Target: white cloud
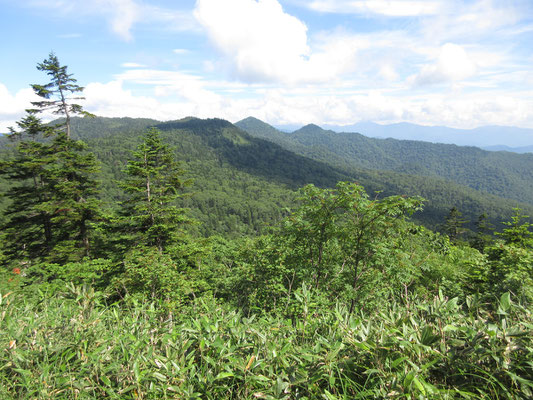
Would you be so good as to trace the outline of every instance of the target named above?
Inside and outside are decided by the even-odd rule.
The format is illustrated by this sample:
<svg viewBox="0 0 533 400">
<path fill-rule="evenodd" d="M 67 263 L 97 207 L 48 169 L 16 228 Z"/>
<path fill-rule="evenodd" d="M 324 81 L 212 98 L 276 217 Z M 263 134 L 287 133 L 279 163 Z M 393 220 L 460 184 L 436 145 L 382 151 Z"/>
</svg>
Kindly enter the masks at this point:
<svg viewBox="0 0 533 400">
<path fill-rule="evenodd" d="M 135 96 L 131 91 L 123 89 L 121 81 L 113 81 L 105 84 L 99 83 L 91 83 L 86 86 L 84 93 L 86 99 L 83 105 L 89 111 L 99 116 L 112 117 L 144 117 L 163 118 L 165 113 L 169 111 L 163 109 L 156 99 L 146 96 Z M 169 114 L 166 118 L 171 118 Z"/>
<path fill-rule="evenodd" d="M 210 40 L 225 58 L 231 69 L 240 80 L 247 82 L 269 82 L 293 85 L 303 83 L 328 82 L 349 71 L 353 66 L 355 46 L 347 40 L 331 41 L 318 43 L 314 52 L 310 47 L 305 23 L 285 12 L 277 0 L 227 0 L 223 2 L 216 0 L 198 0 L 194 14 L 199 22 L 205 29 Z"/>
<path fill-rule="evenodd" d="M 411 78 L 414 84 L 419 86 L 435 84 L 446 82 L 458 82 L 471 77 L 476 73 L 477 69 L 476 65 L 461 46 L 451 43 L 446 43 L 441 49 L 436 63 L 423 66 L 421 70 L 415 77 Z"/>
<path fill-rule="evenodd" d="M 445 3 L 440 13 L 421 20 L 421 32 L 428 41 L 451 41 L 476 42 L 489 35 L 492 42 L 500 40 L 504 35 L 504 29 L 515 25 L 523 18 L 527 17 L 527 10 L 521 9 L 519 1 L 513 0 L 502 2 L 491 0 L 476 0 L 468 2 L 455 0 L 451 0 Z M 501 31 L 501 37 L 494 37 L 495 33 Z M 512 34 L 509 30 L 508 34 Z"/>
<path fill-rule="evenodd" d="M 208 82 L 199 77 L 171 71 L 135 70 L 122 73 L 116 80 L 106 83 L 88 83 L 83 94 L 87 98 L 83 103 L 84 108 L 97 115 L 111 117 L 142 117 L 163 120 L 177 119 L 191 115 L 203 118 L 221 117 L 233 122 L 252 115 L 273 124 L 302 124 L 309 123 L 346 125 L 362 120 L 370 120 L 382 123 L 391 123 L 404 121 L 428 125 L 441 125 L 460 128 L 471 128 L 488 124 L 533 127 L 533 95 L 502 93 L 492 90 L 483 93 L 405 94 L 388 93 L 378 90 L 349 94 L 319 94 L 311 87 L 286 89 L 258 87 L 227 82 Z M 9 93 L 5 86 L 0 84 L 0 132 L 5 131 L 24 115 L 24 109 L 28 107 L 33 95 L 31 89 L 25 89 L 14 94 Z M 136 90 L 128 89 L 142 84 L 149 88 L 155 87 L 154 94 L 138 95 Z M 241 89 L 246 89 L 245 96 L 232 93 Z"/>
<path fill-rule="evenodd" d="M 143 68 L 147 67 L 145 65 L 133 62 L 126 62 L 121 64 L 121 67 L 126 68 Z"/>
<path fill-rule="evenodd" d="M 346 125 L 362 120 L 370 120 L 382 123 L 391 123 L 404 121 L 428 125 L 441 125 L 460 128 L 471 128 L 488 124 L 533 127 L 533 117 L 530 111 L 533 107 L 533 98 L 526 99 L 492 91 L 484 95 L 458 93 L 393 95 L 377 90 L 346 95 L 330 94 L 319 95 L 313 88 L 288 89 L 257 87 L 242 98 L 228 93 L 241 86 L 226 82 L 210 82 L 190 75 L 166 71 L 134 70 L 121 75 L 119 80 L 104 85 L 98 84 L 88 84 L 85 94 L 87 98 L 86 109 L 99 115 L 149 117 L 162 120 L 175 119 L 190 115 L 206 118 L 218 117 L 236 121 L 251 115 L 273 124 L 302 124 L 309 123 Z M 130 91 L 123 88 L 125 83 L 155 85 L 161 97 L 136 96 Z M 222 89 L 228 89 L 224 95 L 217 93 Z"/>
<path fill-rule="evenodd" d="M 95 0 L 103 8 L 107 7 L 111 10 L 110 21 L 111 26 L 114 32 L 118 34 L 122 38 L 127 41 L 134 39 L 131 33 L 131 29 L 134 23 L 138 21 L 142 16 L 139 8 L 133 0 Z"/>
<path fill-rule="evenodd" d="M 42 0 L 31 0 L 29 6 L 44 8 L 50 8 L 65 14 L 92 14 L 103 15 L 108 21 L 111 27 L 112 31 L 124 40 L 129 41 L 133 38 L 131 31 L 132 26 L 141 19 L 143 15 L 139 6 L 134 0 L 94 0 L 90 1 L 80 0 L 58 0 L 54 1 Z"/>
<path fill-rule="evenodd" d="M 16 122 L 22 118 L 25 112 L 25 109 L 32 108 L 31 101 L 43 100 L 36 96 L 31 88 L 19 90 L 16 94 L 11 94 L 4 84 L 0 83 L 0 133 L 8 132 L 8 127 L 16 127 Z"/>
<path fill-rule="evenodd" d="M 99 116 L 116 117 L 134 117 L 153 118 L 161 121 L 179 119 L 188 116 L 195 116 L 201 118 L 209 118 L 218 117 L 233 120 L 242 119 L 241 115 L 246 115 L 245 110 L 251 105 L 246 101 L 240 101 L 219 95 L 203 87 L 201 83 L 192 81 L 174 82 L 174 86 L 166 85 L 156 87 L 155 92 L 162 91 L 165 97 L 139 96 L 132 91 L 124 88 L 125 82 L 118 80 L 104 84 L 100 83 L 92 83 L 87 85 L 84 94 L 86 98 L 84 105 L 85 109 Z"/>
<path fill-rule="evenodd" d="M 209 37 L 217 48 L 232 62 L 238 76 L 242 79 L 248 81 L 264 80 L 275 81 L 280 79 L 289 80 L 294 79 L 298 69 L 304 66 L 306 57 L 311 53 L 307 41 L 307 27 L 298 19 L 284 12 L 281 6 L 277 0 L 229 0 L 222 2 L 218 0 L 198 0 L 194 14 L 198 20 L 206 29 Z"/>
<path fill-rule="evenodd" d="M 381 15 L 391 17 L 410 17 L 432 15 L 437 14 L 442 8 L 442 1 L 418 0 L 324 0 L 315 0 L 307 3 L 307 6 L 315 11 L 333 13 L 350 13 L 366 15 Z"/>
</svg>

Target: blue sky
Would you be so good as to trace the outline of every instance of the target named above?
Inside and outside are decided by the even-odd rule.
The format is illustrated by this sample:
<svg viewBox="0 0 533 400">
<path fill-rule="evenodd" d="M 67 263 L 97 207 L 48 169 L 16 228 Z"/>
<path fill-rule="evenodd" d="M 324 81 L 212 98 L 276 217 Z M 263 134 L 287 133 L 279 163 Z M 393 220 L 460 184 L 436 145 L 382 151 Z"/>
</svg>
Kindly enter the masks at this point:
<svg viewBox="0 0 533 400">
<path fill-rule="evenodd" d="M 0 0 L 0 43 L 3 59 L 0 65 L 0 132 L 22 116 L 32 98 L 30 83 L 45 83 L 48 78 L 34 67 L 53 50 L 85 89 L 85 109 L 101 116 L 151 117 L 161 120 L 177 119 L 187 116 L 224 118 L 234 122 L 251 115 L 275 125 L 314 123 L 344 125 L 365 121 L 384 123 L 404 122 L 465 128 L 489 125 L 504 125 L 533 128 L 533 0 L 176 0 Z"/>
</svg>

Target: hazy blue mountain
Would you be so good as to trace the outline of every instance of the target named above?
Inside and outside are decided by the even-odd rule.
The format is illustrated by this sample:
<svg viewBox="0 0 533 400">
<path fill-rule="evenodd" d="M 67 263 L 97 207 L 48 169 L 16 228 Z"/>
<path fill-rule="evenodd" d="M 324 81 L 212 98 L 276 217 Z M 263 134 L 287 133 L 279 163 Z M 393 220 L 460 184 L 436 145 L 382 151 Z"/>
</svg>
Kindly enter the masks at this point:
<svg viewBox="0 0 533 400">
<path fill-rule="evenodd" d="M 503 145 L 496 145 L 494 146 L 488 146 L 482 147 L 483 150 L 492 151 L 505 151 L 517 153 L 521 154 L 528 153 L 533 153 L 533 145 L 531 146 L 517 147 L 511 147 Z"/>
<path fill-rule="evenodd" d="M 475 146 L 479 147 L 503 145 L 511 147 L 516 147 L 533 146 L 533 129 L 499 126 L 488 126 L 471 129 L 457 129 L 439 126 L 424 126 L 407 123 L 399 123 L 387 125 L 383 125 L 371 122 L 362 122 L 355 124 L 342 126 L 338 125 L 323 125 L 323 129 L 328 129 L 337 132 L 357 132 L 369 137 L 386 138 L 392 138 L 406 140 L 416 140 L 437 143 L 455 144 L 465 146 Z M 277 127 L 283 131 L 295 131 L 297 127 L 290 125 Z"/>
</svg>

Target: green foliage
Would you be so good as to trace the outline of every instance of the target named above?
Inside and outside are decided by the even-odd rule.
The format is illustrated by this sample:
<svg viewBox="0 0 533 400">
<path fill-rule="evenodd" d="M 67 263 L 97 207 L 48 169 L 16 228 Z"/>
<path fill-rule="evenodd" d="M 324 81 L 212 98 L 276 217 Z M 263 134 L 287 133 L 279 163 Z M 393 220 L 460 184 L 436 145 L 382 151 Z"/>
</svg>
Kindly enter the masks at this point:
<svg viewBox="0 0 533 400">
<path fill-rule="evenodd" d="M 32 111 L 41 112 L 51 110 L 55 114 L 64 116 L 66 120 L 64 126 L 67 139 L 70 139 L 71 131 L 70 118 L 74 115 L 92 116 L 91 114 L 83 110 L 81 105 L 69 102 L 72 100 L 80 100 L 84 97 L 78 97 L 70 98 L 69 95 L 81 92 L 85 89 L 76 84 L 77 80 L 72 77 L 73 75 L 67 73 L 67 66 L 62 66 L 55 54 L 51 52 L 48 57 L 41 63 L 37 63 L 37 70 L 46 72 L 50 78 L 50 82 L 46 84 L 32 84 L 33 91 L 45 100 L 31 103 L 38 109 Z"/>
<path fill-rule="evenodd" d="M 181 197 L 180 190 L 191 182 L 182 179 L 183 171 L 175 161 L 173 156 L 167 145 L 163 143 L 157 130 L 152 127 L 146 134 L 142 142 L 134 153 L 125 170 L 127 177 L 120 185 L 129 196 L 122 204 L 123 223 L 126 234 L 132 234 L 131 239 L 134 243 L 155 246 L 161 251 L 175 240 L 178 226 L 188 221 L 184 216 L 184 209 L 176 207 L 176 200 Z"/>
<path fill-rule="evenodd" d="M 99 217 L 98 184 L 93 175 L 98 171 L 98 164 L 93 154 L 88 152 L 84 143 L 67 139 L 64 133 L 59 133 L 44 126 L 30 113 L 18 126 L 22 129 L 17 134 L 21 141 L 17 144 L 17 154 L 15 159 L 4 162 L 3 175 L 13 183 L 6 196 L 10 201 L 6 211 L 8 219 L 3 228 L 10 232 L 8 251 L 12 259 L 60 261 L 71 261 L 79 259 L 90 254 L 90 223 Z M 56 135 L 44 142 L 36 142 L 35 137 L 46 135 Z"/>
<path fill-rule="evenodd" d="M 488 152 L 478 148 L 407 140 L 381 139 L 367 137 L 358 133 L 348 132 L 339 133 L 322 129 L 315 125 L 308 125 L 292 133 L 284 133 L 258 120 L 246 119 L 235 124 L 251 134 L 277 143 L 299 154 L 337 166 L 352 167 L 401 173 L 432 178 L 437 177 L 469 187 L 478 191 L 532 204 L 533 194 L 533 154 L 524 154 L 520 155 L 507 152 Z M 433 197 L 421 192 L 412 193 L 404 189 L 401 193 L 418 194 L 432 201 Z M 466 213 L 466 209 L 458 203 L 450 202 L 448 210 L 454 205 Z M 402 183 L 405 187 L 409 187 L 408 182 Z M 366 187 L 370 187 L 368 183 L 364 182 Z M 469 219 L 474 219 L 468 214 Z"/>
<path fill-rule="evenodd" d="M 452 242 L 457 242 L 465 232 L 463 226 L 467 221 L 462 218 L 462 214 L 456 207 L 452 207 L 449 213 L 446 218 L 445 223 L 443 227 L 443 231 L 447 234 Z"/>
<path fill-rule="evenodd" d="M 410 196 L 421 196 L 427 199 L 424 211 L 415 213 L 414 218 L 429 227 L 434 228 L 444 220 L 451 207 L 456 206 L 471 223 L 468 227 L 473 229 L 474 222 L 480 214 L 487 213 L 487 221 L 494 223 L 499 229 L 499 223 L 511 217 L 511 208 L 517 206 L 516 202 L 479 192 L 439 178 L 357 167 L 353 164 L 336 164 L 334 156 L 322 157 L 319 162 L 294 154 L 300 152 L 281 142 L 282 146 L 252 137 L 226 121 L 215 119 L 202 120 L 194 118 L 164 123 L 146 119 L 116 118 L 71 118 L 72 137 L 83 139 L 101 163 L 101 199 L 112 209 L 116 209 L 118 203 L 124 199 L 124 194 L 114 182 L 125 179 L 124 168 L 131 153 L 140 143 L 143 135 L 149 127 L 156 125 L 161 131 L 161 137 L 173 150 L 173 155 L 187 171 L 187 178 L 194 178 L 195 184 L 191 191 L 195 192 L 195 196 L 180 201 L 179 206 L 191 208 L 191 216 L 202 223 L 192 229 L 202 235 L 219 234 L 234 237 L 244 234 L 267 233 L 266 225 L 275 224 L 286 215 L 284 209 L 294 204 L 294 190 L 308 183 L 321 187 L 334 187 L 339 180 L 357 181 L 371 193 L 381 190 L 383 196 L 403 194 Z M 533 212 L 533 208 L 525 204 L 520 206 L 527 214 Z"/>
<path fill-rule="evenodd" d="M 493 243 L 493 234 L 494 228 L 487 220 L 487 215 L 483 212 L 478 218 L 476 222 L 476 228 L 474 236 L 470 240 L 470 245 L 475 248 L 481 252 L 489 245 Z"/>
<path fill-rule="evenodd" d="M 178 300 L 183 294 L 181 289 L 184 279 L 178 268 L 178 266 L 169 255 L 161 253 L 157 248 L 146 247 L 133 250 L 125 256 L 123 263 L 124 265 L 124 273 L 115 284 L 117 290 L 124 290 L 125 294 L 147 296 L 153 300 L 157 299 L 174 300 Z"/>
<path fill-rule="evenodd" d="M 504 225 L 510 227 L 505 229 L 500 233 L 495 233 L 504 239 L 507 244 L 511 244 L 525 248 L 533 248 L 533 233 L 530 229 L 533 225 L 526 220 L 530 217 L 522 214 L 520 208 L 514 208 L 514 214 L 510 222 L 504 222 Z"/>
<path fill-rule="evenodd" d="M 261 238 L 248 250 L 243 252 L 240 290 L 246 290 L 250 307 L 271 308 L 283 303 L 287 309 L 292 292 L 304 283 L 323 293 L 327 293 L 330 299 L 343 299 L 349 303 L 352 312 L 356 304 L 362 307 L 374 307 L 381 301 L 385 301 L 393 293 L 397 293 L 417 277 L 413 263 L 403 263 L 402 267 L 398 267 L 398 262 L 407 255 L 407 247 L 413 238 L 410 230 L 414 227 L 405 221 L 405 217 L 421 207 L 421 199 L 396 196 L 380 199 L 370 199 L 360 185 L 341 181 L 334 189 L 320 189 L 310 185 L 302 189 L 299 208 L 289 216 L 272 236 Z M 387 285 L 378 284 L 387 276 Z"/>
<path fill-rule="evenodd" d="M 533 349 L 531 331 L 531 313 L 504 294 L 497 303 L 499 312 L 495 315 L 468 297 L 465 305 L 438 295 L 430 301 L 414 299 L 409 308 L 391 303 L 375 314 L 358 313 L 350 315 L 347 309 L 339 306 L 324 310 L 316 305 L 312 293 L 304 290 L 294 294 L 301 307 L 299 318 L 292 321 L 276 316 L 249 317 L 211 301 L 196 301 L 187 313 L 163 311 L 156 303 L 133 301 L 129 307 L 102 306 L 101 294 L 86 286 L 72 286 L 59 297 L 46 297 L 38 303 L 27 302 L 22 296 L 1 292 L 0 297 L 0 370 L 0 395 L 4 398 L 110 398 L 133 399 L 144 398 L 261 399 L 372 399 L 379 398 L 472 399 L 493 398 L 517 400 L 531 398 L 533 386 L 531 368 Z"/>
<path fill-rule="evenodd" d="M 398 176 L 421 193 L 436 181 L 391 173 L 358 170 L 358 175 L 384 191 L 371 198 L 358 183 L 336 181 L 353 173 L 295 155 L 271 143 L 253 138 L 226 121 L 188 118 L 147 129 L 157 121 L 121 119 L 74 121 L 74 137 L 89 137 L 98 158 L 106 161 L 102 172 L 108 209 L 103 210 L 94 176 L 98 171 L 96 157 L 69 135 L 69 113 L 81 111 L 79 106 L 68 108 L 63 93 L 81 91 L 53 55 L 38 67 L 54 77 L 48 86 L 33 85 L 44 98 L 61 97 L 41 104 L 65 115 L 66 129 L 42 124 L 31 109 L 9 136 L 15 142 L 1 166 L 8 203 L 2 205 L 0 240 L 0 398 L 175 398 L 352 399 L 356 398 L 429 399 L 524 399 L 532 397 L 533 234 L 530 223 L 518 208 L 496 240 L 488 235 L 490 225 L 481 212 L 470 245 L 461 238 L 463 221 L 457 208 L 473 210 L 481 204 L 473 197 L 467 199 L 452 187 L 445 195 L 459 203 L 448 215 L 445 235 L 417 225 L 408 219 L 422 210 L 422 198 L 393 195 L 407 183 L 391 184 Z M 185 206 L 204 223 L 184 232 Z M 446 201 L 431 205 L 430 219 L 441 214 Z M 186 191 L 191 174 L 198 178 L 193 197 Z M 294 135 L 318 133 L 318 128 L 311 126 Z M 291 189 L 307 183 L 295 198 Z M 434 185 L 433 193 L 449 186 Z M 186 176 L 181 164 L 193 172 Z"/>
<path fill-rule="evenodd" d="M 13 182 L 7 191 L 6 197 L 10 200 L 6 210 L 7 220 L 2 228 L 9 230 L 7 252 L 13 260 L 18 260 L 26 264 L 36 261 L 66 262 L 79 260 L 90 254 L 90 222 L 98 218 L 100 204 L 97 199 L 98 187 L 94 175 L 98 170 L 98 164 L 93 154 L 86 151 L 86 146 L 83 142 L 70 140 L 69 113 L 82 114 L 83 111 L 79 105 L 69 104 L 67 94 L 82 91 L 81 87 L 74 85 L 75 80 L 66 71 L 66 67 L 61 65 L 53 53 L 37 68 L 50 74 L 51 82 L 45 85 L 32 85 L 37 94 L 47 100 L 33 103 L 39 109 L 27 110 L 27 115 L 17 123 L 19 130 L 10 129 L 10 138 L 18 143 L 14 157 L 2 163 L 1 173 L 9 181 Z M 53 108 L 55 113 L 65 115 L 67 119 L 65 131 L 59 126 L 45 126 L 35 114 Z"/>
</svg>

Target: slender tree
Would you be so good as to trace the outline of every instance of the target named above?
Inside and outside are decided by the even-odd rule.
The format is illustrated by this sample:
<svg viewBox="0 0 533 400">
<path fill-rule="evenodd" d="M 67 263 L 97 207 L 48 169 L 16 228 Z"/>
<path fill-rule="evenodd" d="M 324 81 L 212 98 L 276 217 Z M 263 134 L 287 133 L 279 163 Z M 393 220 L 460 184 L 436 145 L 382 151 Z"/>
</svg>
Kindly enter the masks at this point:
<svg viewBox="0 0 533 400">
<path fill-rule="evenodd" d="M 449 237 L 452 242 L 456 243 L 460 238 L 464 234 L 465 230 L 462 226 L 468 221 L 462 218 L 462 214 L 455 206 L 450 209 L 449 213 L 446 218 L 445 223 L 443 227 L 444 231 Z"/>
<path fill-rule="evenodd" d="M 55 54 L 51 52 L 47 59 L 37 65 L 37 69 L 46 72 L 50 77 L 50 82 L 46 84 L 33 84 L 31 85 L 35 93 L 44 99 L 40 101 L 31 103 L 36 107 L 35 112 L 50 111 L 65 118 L 64 130 L 68 139 L 71 137 L 71 116 L 76 115 L 87 116 L 91 114 L 83 110 L 82 106 L 71 101 L 74 100 L 81 100 L 85 98 L 79 96 L 71 98 L 71 94 L 80 93 L 85 89 L 75 83 L 78 81 L 72 77 L 74 75 L 67 73 L 67 66 L 62 66 Z"/>
<path fill-rule="evenodd" d="M 380 200 L 370 199 L 362 187 L 354 183 L 339 182 L 335 189 L 321 189 L 309 184 L 302 189 L 301 206 L 286 220 L 280 246 L 289 246 L 291 254 L 296 256 L 297 263 L 303 261 L 294 276 L 303 275 L 311 276 L 315 287 L 319 289 L 329 284 L 335 279 L 340 278 L 350 300 L 350 313 L 353 312 L 364 277 L 371 270 L 378 267 L 381 261 L 377 261 L 385 252 L 387 240 L 403 235 L 402 227 L 406 217 L 422 208 L 422 199 L 417 197 L 411 198 L 400 196 L 391 196 Z M 286 261 L 292 264 L 291 256 L 287 256 Z"/>
<path fill-rule="evenodd" d="M 122 214 L 125 216 L 126 222 L 123 226 L 123 231 L 137 242 L 157 247 L 161 253 L 176 237 L 181 224 L 189 221 L 184 214 L 185 210 L 176 206 L 176 200 L 182 196 L 181 189 L 190 184 L 190 180 L 184 180 L 182 176 L 184 172 L 176 161 L 168 146 L 161 141 L 160 132 L 156 129 L 151 127 L 147 132 L 138 148 L 132 154 L 133 158 L 129 160 L 125 170 L 127 177 L 120 185 L 129 197 L 123 204 Z"/>
</svg>

